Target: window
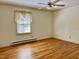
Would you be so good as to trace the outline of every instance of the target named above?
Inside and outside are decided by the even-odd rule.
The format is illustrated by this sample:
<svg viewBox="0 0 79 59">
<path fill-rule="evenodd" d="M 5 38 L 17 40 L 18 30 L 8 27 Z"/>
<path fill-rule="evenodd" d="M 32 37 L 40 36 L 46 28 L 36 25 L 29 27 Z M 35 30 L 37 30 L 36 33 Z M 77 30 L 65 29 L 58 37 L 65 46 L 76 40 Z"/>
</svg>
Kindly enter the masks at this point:
<svg viewBox="0 0 79 59">
<path fill-rule="evenodd" d="M 17 28 L 16 29 L 18 34 L 29 33 L 31 33 L 31 26 L 32 18 L 31 13 L 24 11 L 16 11 L 15 14 L 16 26 Z"/>
</svg>

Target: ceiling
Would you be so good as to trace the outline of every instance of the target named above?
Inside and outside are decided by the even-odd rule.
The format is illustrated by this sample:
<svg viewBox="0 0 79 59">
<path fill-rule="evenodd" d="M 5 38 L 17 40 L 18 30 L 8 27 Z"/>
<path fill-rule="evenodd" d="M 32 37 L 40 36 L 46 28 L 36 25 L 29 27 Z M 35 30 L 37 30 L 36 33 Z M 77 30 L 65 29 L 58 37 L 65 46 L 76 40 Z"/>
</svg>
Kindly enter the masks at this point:
<svg viewBox="0 0 79 59">
<path fill-rule="evenodd" d="M 53 7 L 49 9 L 50 8 L 45 8 L 48 6 L 46 5 L 40 5 L 37 3 L 46 3 L 50 0 L 0 0 L 0 3 L 3 3 L 16 5 L 24 6 L 32 8 L 44 9 L 53 10 L 62 9 L 62 7 Z M 79 4 L 79 0 L 61 0 L 60 4 L 61 2 L 65 4 L 65 7 L 63 8 L 73 7 L 74 6 L 78 6 Z"/>
</svg>

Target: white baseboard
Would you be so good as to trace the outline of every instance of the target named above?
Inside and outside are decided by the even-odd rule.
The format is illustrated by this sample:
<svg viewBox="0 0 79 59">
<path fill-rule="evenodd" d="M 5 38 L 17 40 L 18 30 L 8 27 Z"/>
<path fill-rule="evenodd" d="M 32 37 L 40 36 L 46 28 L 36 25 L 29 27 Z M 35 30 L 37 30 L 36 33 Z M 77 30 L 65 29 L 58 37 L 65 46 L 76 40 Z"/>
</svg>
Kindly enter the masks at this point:
<svg viewBox="0 0 79 59">
<path fill-rule="evenodd" d="M 79 44 L 79 41 L 70 39 L 68 39 L 64 38 L 66 39 L 58 37 L 53 37 L 60 40 L 67 41 L 72 43 Z"/>
<path fill-rule="evenodd" d="M 7 47 L 11 45 L 11 43 L 6 43 L 8 44 L 2 44 L 1 43 L 0 48 Z"/>
</svg>

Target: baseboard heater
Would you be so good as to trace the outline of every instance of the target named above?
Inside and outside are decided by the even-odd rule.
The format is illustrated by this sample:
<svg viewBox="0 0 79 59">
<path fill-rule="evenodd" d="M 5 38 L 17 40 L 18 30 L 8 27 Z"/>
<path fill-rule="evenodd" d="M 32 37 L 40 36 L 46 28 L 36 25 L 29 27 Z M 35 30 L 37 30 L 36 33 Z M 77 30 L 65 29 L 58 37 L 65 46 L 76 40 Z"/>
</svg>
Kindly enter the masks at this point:
<svg viewBox="0 0 79 59">
<path fill-rule="evenodd" d="M 11 46 L 12 44 L 12 46 L 24 44 L 35 42 L 38 40 L 34 39 L 29 39 L 27 40 L 22 40 L 14 42 L 12 42 Z"/>
</svg>

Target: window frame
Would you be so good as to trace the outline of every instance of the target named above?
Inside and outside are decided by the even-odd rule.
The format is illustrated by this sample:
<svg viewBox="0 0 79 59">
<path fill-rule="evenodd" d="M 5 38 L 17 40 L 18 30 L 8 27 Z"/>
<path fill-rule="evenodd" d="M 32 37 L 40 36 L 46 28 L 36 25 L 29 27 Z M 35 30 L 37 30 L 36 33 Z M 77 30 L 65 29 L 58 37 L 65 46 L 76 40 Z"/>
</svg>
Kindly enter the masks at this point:
<svg viewBox="0 0 79 59">
<path fill-rule="evenodd" d="M 27 11 L 22 11 L 24 10 L 20 11 L 16 11 L 18 10 L 14 11 L 14 13 L 15 25 L 16 29 L 15 27 L 16 31 L 16 34 L 19 35 L 28 34 L 32 34 L 32 13 Z M 17 24 L 18 26 L 16 18 L 16 13 L 19 13 L 17 12 L 22 13 L 29 13 L 31 17 L 30 20 L 31 18 L 30 22 L 31 21 L 30 26 L 31 30 L 30 28 L 30 32 L 20 33 L 18 33 L 17 28 Z"/>
</svg>

